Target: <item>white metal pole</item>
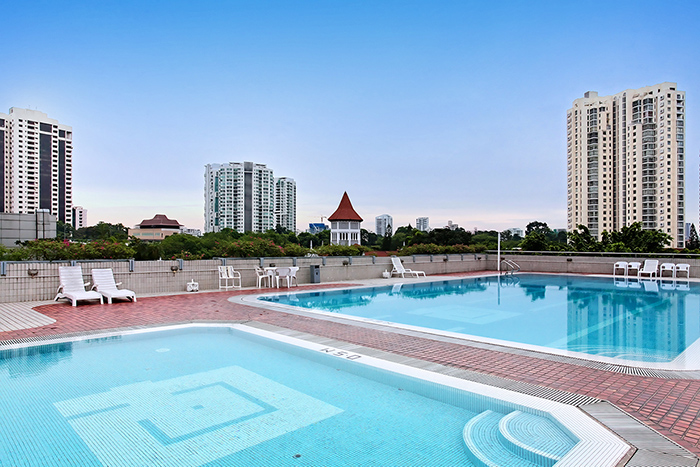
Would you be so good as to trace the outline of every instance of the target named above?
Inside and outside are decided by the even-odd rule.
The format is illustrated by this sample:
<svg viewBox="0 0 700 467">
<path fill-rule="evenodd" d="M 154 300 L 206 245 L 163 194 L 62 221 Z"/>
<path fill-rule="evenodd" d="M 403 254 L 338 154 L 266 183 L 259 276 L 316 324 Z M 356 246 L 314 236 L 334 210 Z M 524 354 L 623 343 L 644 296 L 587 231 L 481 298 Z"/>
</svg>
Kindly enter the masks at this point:
<svg viewBox="0 0 700 467">
<path fill-rule="evenodd" d="M 500 266 L 501 246 L 501 241 L 500 232 L 498 232 L 498 236 L 497 261 L 497 270 L 500 274 Z"/>
</svg>

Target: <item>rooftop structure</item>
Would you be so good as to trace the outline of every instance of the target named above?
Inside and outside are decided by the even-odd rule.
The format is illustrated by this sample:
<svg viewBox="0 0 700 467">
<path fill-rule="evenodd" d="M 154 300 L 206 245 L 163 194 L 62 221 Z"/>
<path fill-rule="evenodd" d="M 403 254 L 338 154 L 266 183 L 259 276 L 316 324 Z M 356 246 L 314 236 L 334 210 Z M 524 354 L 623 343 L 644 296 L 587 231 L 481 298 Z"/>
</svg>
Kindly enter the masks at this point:
<svg viewBox="0 0 700 467">
<path fill-rule="evenodd" d="M 354 209 L 346 192 L 344 192 L 339 205 L 335 212 L 327 218 L 331 223 L 331 244 L 348 245 L 361 244 L 360 234 L 362 218 Z"/>
<path fill-rule="evenodd" d="M 177 220 L 169 219 L 165 214 L 156 214 L 153 218 L 144 220 L 133 228 L 128 230 L 128 235 L 146 241 L 161 241 L 166 237 L 181 232 L 182 225 Z"/>
</svg>

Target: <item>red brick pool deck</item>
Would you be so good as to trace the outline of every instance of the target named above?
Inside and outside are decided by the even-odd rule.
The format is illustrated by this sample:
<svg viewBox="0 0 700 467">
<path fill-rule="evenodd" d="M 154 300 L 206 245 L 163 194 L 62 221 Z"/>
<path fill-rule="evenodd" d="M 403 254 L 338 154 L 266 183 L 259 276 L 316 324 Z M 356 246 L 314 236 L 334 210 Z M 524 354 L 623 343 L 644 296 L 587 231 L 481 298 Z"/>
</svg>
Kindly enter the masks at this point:
<svg viewBox="0 0 700 467">
<path fill-rule="evenodd" d="M 674 379 L 629 375 L 528 356 L 517 355 L 387 331 L 383 331 L 269 310 L 228 302 L 232 295 L 261 293 L 259 289 L 252 290 L 217 292 L 205 292 L 157 297 L 139 298 L 137 303 L 116 303 L 111 305 L 85 304 L 73 308 L 68 302 L 36 307 L 37 311 L 56 320 L 53 324 L 41 327 L 0 333 L 0 341 L 69 333 L 202 320 L 241 321 L 257 321 L 440 364 L 602 399 L 612 403 L 632 416 L 695 454 L 700 456 L 700 379 Z M 301 286 L 298 290 L 348 286 L 350 284 L 324 284 L 320 286 Z"/>
</svg>

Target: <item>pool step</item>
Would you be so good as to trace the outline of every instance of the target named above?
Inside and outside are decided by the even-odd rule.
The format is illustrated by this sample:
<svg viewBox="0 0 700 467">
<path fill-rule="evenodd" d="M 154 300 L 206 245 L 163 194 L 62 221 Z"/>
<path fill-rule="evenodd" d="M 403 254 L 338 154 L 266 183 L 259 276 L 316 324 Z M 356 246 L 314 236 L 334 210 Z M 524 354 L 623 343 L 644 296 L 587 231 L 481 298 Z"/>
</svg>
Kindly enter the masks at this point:
<svg viewBox="0 0 700 467">
<path fill-rule="evenodd" d="M 520 456 L 533 461 L 540 465 L 550 467 L 562 458 L 577 443 L 552 421 L 544 417 L 519 411 L 514 411 L 502 417 L 499 423 L 499 438 L 502 444 L 512 452 Z"/>
<path fill-rule="evenodd" d="M 507 415 L 489 410 L 486 410 L 468 421 L 463 430 L 463 437 L 469 458 L 478 467 L 551 467 L 576 444 L 558 426 L 546 418 L 517 411 L 512 412 Z"/>
</svg>

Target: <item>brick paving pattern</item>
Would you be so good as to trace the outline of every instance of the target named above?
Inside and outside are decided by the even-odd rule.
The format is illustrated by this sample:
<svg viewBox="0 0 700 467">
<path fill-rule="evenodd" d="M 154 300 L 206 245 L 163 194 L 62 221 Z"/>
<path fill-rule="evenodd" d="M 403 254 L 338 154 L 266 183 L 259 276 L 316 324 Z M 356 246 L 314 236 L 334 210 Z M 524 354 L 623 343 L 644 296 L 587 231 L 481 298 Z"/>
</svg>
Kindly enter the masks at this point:
<svg viewBox="0 0 700 467">
<path fill-rule="evenodd" d="M 227 300 L 231 295 L 261 293 L 258 289 L 231 292 L 201 292 L 192 294 L 142 298 L 136 303 L 121 302 L 110 305 L 82 304 L 73 308 L 68 302 L 41 306 L 35 310 L 57 321 L 46 326 L 0 333 L 0 341 L 68 333 L 202 320 L 243 321 L 257 321 L 307 333 L 339 340 L 431 362 L 607 400 L 642 422 L 694 453 L 700 456 L 700 380 L 673 379 L 628 375 L 532 357 L 476 348 L 467 345 L 444 342 L 387 331 L 383 331 L 231 303 Z M 327 285 L 321 286 L 300 286 L 298 290 L 336 287 L 345 287 L 350 284 Z"/>
</svg>

